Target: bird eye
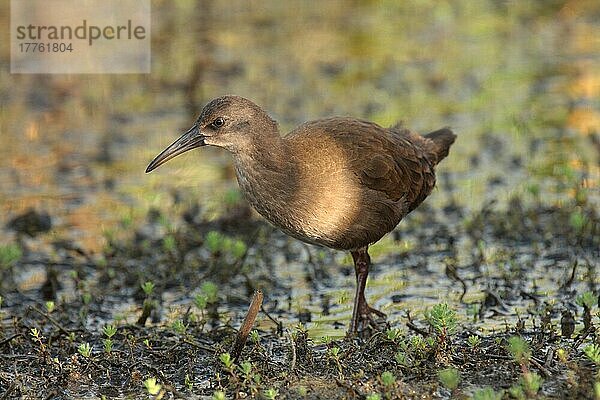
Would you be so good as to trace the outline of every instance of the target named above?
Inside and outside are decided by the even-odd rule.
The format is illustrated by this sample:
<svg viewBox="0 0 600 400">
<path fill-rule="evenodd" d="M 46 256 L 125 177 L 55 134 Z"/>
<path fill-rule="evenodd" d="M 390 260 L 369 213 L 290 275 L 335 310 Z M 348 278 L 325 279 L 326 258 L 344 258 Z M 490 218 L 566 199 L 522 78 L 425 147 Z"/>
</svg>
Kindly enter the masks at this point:
<svg viewBox="0 0 600 400">
<path fill-rule="evenodd" d="M 216 128 L 219 128 L 223 126 L 225 122 L 224 118 L 220 117 L 214 120 L 211 125 Z"/>
</svg>

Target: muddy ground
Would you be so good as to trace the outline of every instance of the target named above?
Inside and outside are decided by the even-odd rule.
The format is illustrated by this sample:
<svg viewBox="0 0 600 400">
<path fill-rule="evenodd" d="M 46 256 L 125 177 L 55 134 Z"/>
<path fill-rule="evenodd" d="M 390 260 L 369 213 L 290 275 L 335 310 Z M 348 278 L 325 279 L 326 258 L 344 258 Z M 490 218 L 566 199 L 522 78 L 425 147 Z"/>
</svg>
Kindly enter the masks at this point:
<svg viewBox="0 0 600 400">
<path fill-rule="evenodd" d="M 258 8 L 244 1 L 152 2 L 152 74 L 10 75 L 10 41 L 0 41 L 0 204 L 0 399 L 145 398 L 309 398 L 332 399 L 525 398 L 600 399 L 598 321 L 600 172 L 600 2 L 585 0 L 532 2 L 468 0 L 280 2 L 263 0 Z M 369 303 L 388 314 L 387 328 L 346 340 L 354 288 L 354 272 L 348 255 L 299 243 L 266 224 L 239 198 L 230 156 L 208 147 L 177 159 L 148 176 L 143 171 L 150 160 L 192 124 L 206 101 L 225 94 L 239 94 L 260 104 L 280 125 L 283 134 L 306 120 L 347 114 L 389 126 L 401 120 L 419 133 L 450 125 L 459 137 L 438 169 L 438 188 L 397 229 L 369 249 L 374 262 L 366 291 Z M 264 293 L 263 307 L 238 361 L 226 358 L 256 288 Z M 0 2 L 0 31 L 10 37 L 10 2 Z"/>
<path fill-rule="evenodd" d="M 407 279 L 402 288 L 377 300 L 389 314 L 387 330 L 367 332 L 358 338 L 343 338 L 349 315 L 345 311 L 336 321 L 336 308 L 349 307 L 351 296 L 343 304 L 314 295 L 305 308 L 293 306 L 290 296 L 295 282 L 279 278 L 288 263 L 302 266 L 298 277 L 314 287 L 343 285 L 338 276 L 353 278 L 350 263 L 333 252 L 311 252 L 254 216 L 242 200 L 230 207 L 225 217 L 210 222 L 202 217 L 201 207 L 193 207 L 175 216 L 151 209 L 144 223 L 110 239 L 101 256 L 90 256 L 67 240 L 50 242 L 34 230 L 43 230 L 44 215 L 34 213 L 6 228 L 18 231 L 12 250 L 3 247 L 0 317 L 0 398 L 220 398 L 221 391 L 229 398 L 480 398 L 598 398 L 597 367 L 591 345 L 597 345 L 598 306 L 597 273 L 600 243 L 600 222 L 597 209 L 581 195 L 558 208 L 515 197 L 503 210 L 491 203 L 472 213 L 449 200 L 446 207 L 436 210 L 424 204 L 392 234 L 389 247 L 398 249 L 378 256 L 372 274 L 372 280 L 392 269 L 401 271 Z M 255 288 L 266 294 L 257 330 L 251 334 L 239 359 L 232 364 L 222 354 L 228 352 Z M 319 337 L 310 334 L 311 320 L 334 315 L 327 327 L 338 335 Z M 417 295 L 432 288 L 439 293 L 430 305 Z M 410 299 L 423 303 L 420 311 L 404 309 L 403 303 Z M 115 326 L 110 352 L 106 346 L 106 324 Z"/>
</svg>

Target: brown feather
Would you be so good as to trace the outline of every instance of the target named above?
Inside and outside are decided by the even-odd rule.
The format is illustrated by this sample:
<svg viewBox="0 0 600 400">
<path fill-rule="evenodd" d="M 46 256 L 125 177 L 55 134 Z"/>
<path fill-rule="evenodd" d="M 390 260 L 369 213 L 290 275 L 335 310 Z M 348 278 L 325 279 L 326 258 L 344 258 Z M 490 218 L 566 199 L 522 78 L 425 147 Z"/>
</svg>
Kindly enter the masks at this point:
<svg viewBox="0 0 600 400">
<path fill-rule="evenodd" d="M 429 195 L 435 184 L 435 165 L 445 156 L 455 136 L 446 128 L 423 137 L 399 125 L 392 128 L 384 128 L 374 123 L 348 117 L 335 117 L 308 122 L 299 126 L 284 137 L 280 137 L 277 124 L 259 107 L 247 99 L 236 96 L 226 96 L 209 102 L 196 124 L 204 135 L 204 143 L 225 148 L 233 154 L 238 181 L 243 193 L 254 208 L 268 220 L 291 235 L 306 242 L 338 249 L 359 249 L 377 241 L 396 226 L 404 216 L 414 209 Z M 216 117 L 226 122 L 219 130 L 213 126 Z"/>
</svg>

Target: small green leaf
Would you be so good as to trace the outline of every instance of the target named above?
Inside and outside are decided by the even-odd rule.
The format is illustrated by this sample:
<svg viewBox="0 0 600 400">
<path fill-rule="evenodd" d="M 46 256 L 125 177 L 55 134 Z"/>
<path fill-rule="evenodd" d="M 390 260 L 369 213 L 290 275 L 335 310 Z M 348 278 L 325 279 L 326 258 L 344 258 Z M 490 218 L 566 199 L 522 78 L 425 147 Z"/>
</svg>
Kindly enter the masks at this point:
<svg viewBox="0 0 600 400">
<path fill-rule="evenodd" d="M 208 303 L 213 303 L 217 302 L 218 298 L 218 286 L 214 283 L 210 281 L 205 281 L 201 286 L 201 290 L 207 298 Z"/>
<path fill-rule="evenodd" d="M 396 379 L 395 375 L 389 371 L 386 371 L 381 374 L 381 381 L 384 386 L 389 387 L 391 386 L 395 383 Z"/>
<path fill-rule="evenodd" d="M 110 324 L 103 326 L 103 334 L 109 338 L 111 338 L 116 334 L 117 330 L 117 329 L 114 325 Z"/>
<path fill-rule="evenodd" d="M 453 390 L 457 388 L 460 378 L 458 370 L 454 368 L 449 368 L 438 371 L 438 377 L 443 386 L 449 390 Z"/>
<path fill-rule="evenodd" d="M 22 257 L 22 250 L 20 246 L 16 244 L 9 244 L 0 246 L 0 267 L 8 267 L 19 261 Z"/>
<path fill-rule="evenodd" d="M 508 349 L 517 362 L 521 364 L 528 362 L 531 355 L 530 352 L 529 347 L 526 341 L 520 337 L 514 336 L 508 339 Z"/>
<path fill-rule="evenodd" d="M 142 284 L 141 283 L 141 287 L 146 295 L 146 296 L 150 296 L 152 294 L 155 287 L 155 285 L 154 283 L 150 281 L 147 281 Z"/>
<path fill-rule="evenodd" d="M 233 361 L 230 354 L 227 351 L 226 353 L 222 353 L 219 357 L 220 360 L 227 369 L 229 369 L 232 367 L 233 363 Z"/>
<path fill-rule="evenodd" d="M 87 358 L 89 358 L 91 355 L 92 348 L 90 344 L 86 342 L 85 343 L 81 343 L 78 347 L 78 352 L 83 356 Z"/>
<path fill-rule="evenodd" d="M 150 395 L 157 395 L 160 391 L 162 387 L 159 383 L 158 385 L 156 378 L 149 378 L 144 381 L 144 386 Z"/>
</svg>

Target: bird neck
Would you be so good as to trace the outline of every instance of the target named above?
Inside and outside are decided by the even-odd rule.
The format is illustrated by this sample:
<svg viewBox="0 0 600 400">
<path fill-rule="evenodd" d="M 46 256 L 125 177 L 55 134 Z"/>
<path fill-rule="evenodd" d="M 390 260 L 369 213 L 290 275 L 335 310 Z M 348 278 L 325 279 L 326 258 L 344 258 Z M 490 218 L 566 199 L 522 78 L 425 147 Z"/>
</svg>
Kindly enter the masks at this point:
<svg viewBox="0 0 600 400">
<path fill-rule="evenodd" d="M 238 182 L 246 198 L 255 208 L 261 214 L 269 219 L 270 215 L 281 213 L 287 206 L 296 191 L 296 183 L 294 177 L 298 176 L 295 160 L 290 154 L 290 150 L 286 144 L 286 140 L 277 134 L 272 136 L 263 136 L 260 142 L 254 142 L 252 146 L 233 154 Z"/>
<path fill-rule="evenodd" d="M 288 150 L 283 139 L 277 134 L 273 135 L 263 136 L 258 140 L 254 140 L 251 146 L 247 146 L 241 151 L 233 153 L 236 171 L 238 174 L 238 179 L 250 179 L 256 185 L 256 180 L 260 180 L 264 182 L 269 182 L 269 186 L 274 182 L 278 182 L 280 178 L 285 177 L 292 167 L 291 159 L 287 156 Z"/>
</svg>

